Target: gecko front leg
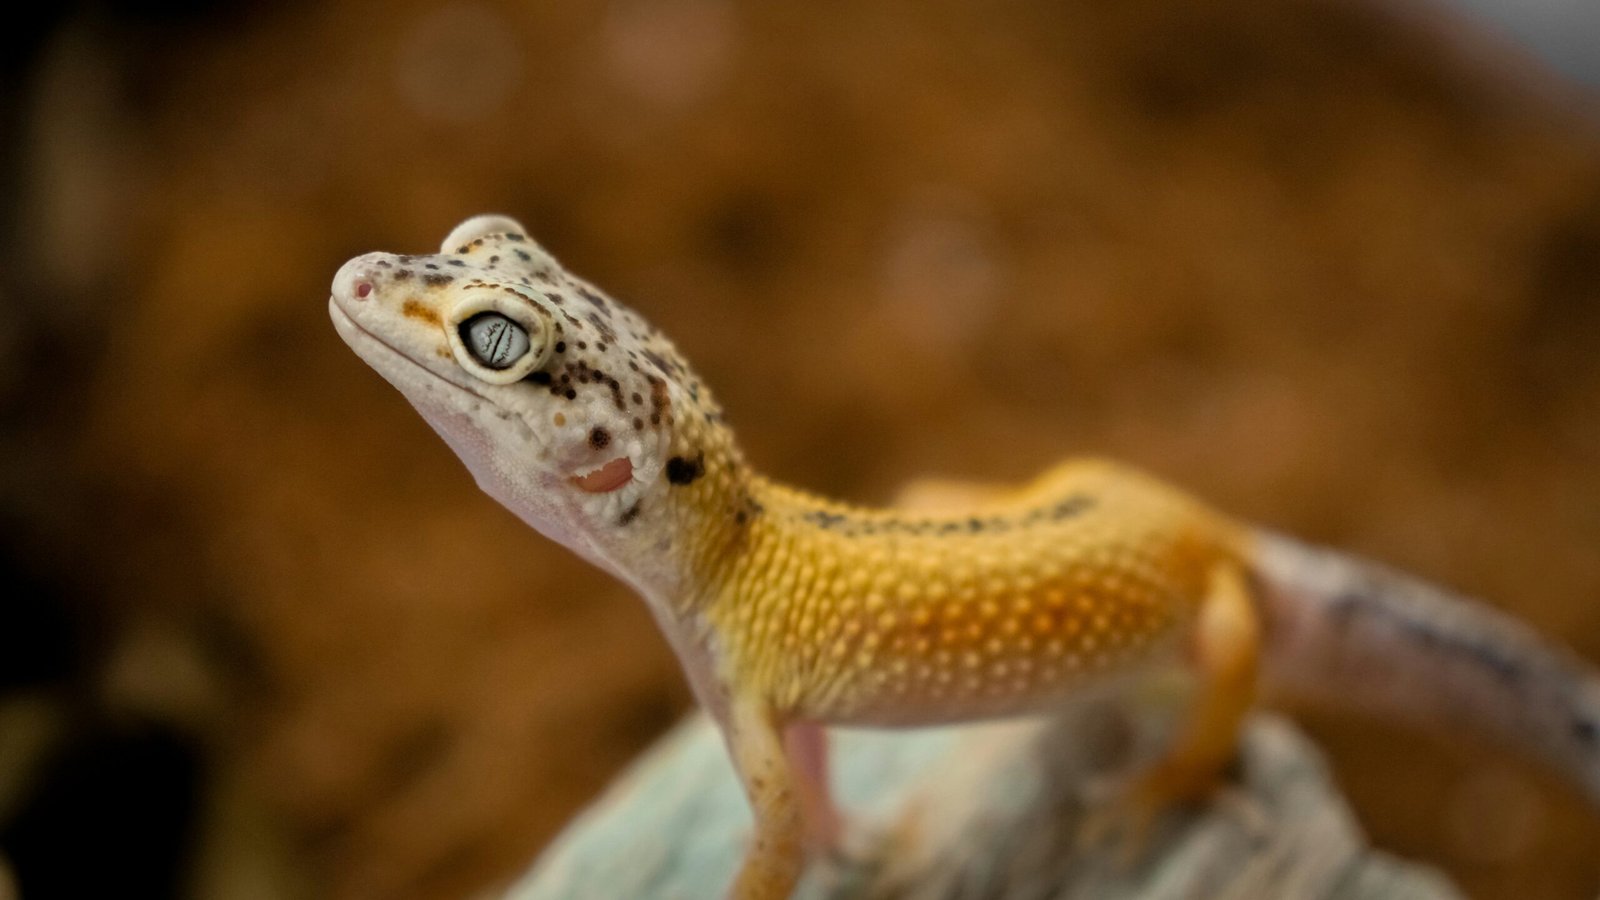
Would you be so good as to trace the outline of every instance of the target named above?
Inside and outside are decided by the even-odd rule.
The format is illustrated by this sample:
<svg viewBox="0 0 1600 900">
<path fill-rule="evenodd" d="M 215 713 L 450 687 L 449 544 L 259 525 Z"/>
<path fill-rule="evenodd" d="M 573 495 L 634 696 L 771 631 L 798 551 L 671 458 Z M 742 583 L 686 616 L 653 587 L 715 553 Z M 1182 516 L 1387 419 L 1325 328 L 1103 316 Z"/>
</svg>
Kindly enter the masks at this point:
<svg viewBox="0 0 1600 900">
<path fill-rule="evenodd" d="M 800 877 L 805 857 L 806 828 L 802 776 L 785 748 L 784 730 L 787 724 L 768 703 L 752 698 L 736 698 L 730 706 L 724 729 L 725 738 L 738 775 L 752 808 L 755 822 L 753 835 L 729 896 L 735 900 L 787 900 Z"/>
</svg>

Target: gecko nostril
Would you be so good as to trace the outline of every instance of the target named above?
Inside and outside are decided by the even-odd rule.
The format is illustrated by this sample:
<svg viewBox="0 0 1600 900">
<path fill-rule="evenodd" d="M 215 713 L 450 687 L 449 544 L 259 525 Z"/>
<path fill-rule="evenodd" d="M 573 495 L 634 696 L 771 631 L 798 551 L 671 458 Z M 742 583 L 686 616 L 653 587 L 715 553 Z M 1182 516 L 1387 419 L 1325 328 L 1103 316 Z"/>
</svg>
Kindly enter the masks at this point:
<svg viewBox="0 0 1600 900">
<path fill-rule="evenodd" d="M 361 280 L 356 282 L 353 288 L 353 294 L 358 299 L 364 299 L 371 293 L 373 286 L 371 282 L 365 280 Z"/>
</svg>

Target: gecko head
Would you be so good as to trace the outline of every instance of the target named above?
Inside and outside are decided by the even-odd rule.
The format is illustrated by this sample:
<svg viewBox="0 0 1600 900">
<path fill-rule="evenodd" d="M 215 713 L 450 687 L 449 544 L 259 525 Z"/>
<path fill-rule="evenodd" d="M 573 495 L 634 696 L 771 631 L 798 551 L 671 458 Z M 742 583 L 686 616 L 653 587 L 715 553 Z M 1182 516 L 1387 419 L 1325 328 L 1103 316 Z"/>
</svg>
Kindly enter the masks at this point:
<svg viewBox="0 0 1600 900">
<path fill-rule="evenodd" d="M 705 473 L 707 457 L 732 454 L 720 414 L 670 343 L 640 316 L 565 271 L 514 219 L 480 215 L 461 224 L 446 237 L 438 255 L 365 254 L 346 263 L 334 278 L 329 306 L 336 329 L 357 354 L 399 390 L 463 460 L 484 490 L 537 529 L 634 583 L 648 579 L 642 547 L 666 558 L 677 506 L 686 500 L 679 488 Z"/>
</svg>

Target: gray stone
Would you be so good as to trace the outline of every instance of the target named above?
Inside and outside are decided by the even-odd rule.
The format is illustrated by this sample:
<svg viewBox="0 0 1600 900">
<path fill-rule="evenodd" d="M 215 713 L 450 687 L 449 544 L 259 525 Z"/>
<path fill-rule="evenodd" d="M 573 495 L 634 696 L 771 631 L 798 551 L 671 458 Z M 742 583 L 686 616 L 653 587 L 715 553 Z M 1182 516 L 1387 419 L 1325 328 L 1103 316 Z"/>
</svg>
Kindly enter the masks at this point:
<svg viewBox="0 0 1600 900">
<path fill-rule="evenodd" d="M 1311 744 L 1283 721 L 1263 716 L 1253 720 L 1242 743 L 1234 784 L 1201 809 L 1168 814 L 1156 825 L 1137 860 L 1081 838 L 1095 776 L 1128 752 L 1114 729 L 1087 713 L 1058 720 L 1032 720 L 899 732 L 836 729 L 832 732 L 835 791 L 854 825 L 841 856 L 812 863 L 797 898 L 1020 898 L 1041 900 L 1143 898 L 1456 898 L 1460 894 L 1438 873 L 1379 854 L 1368 845 Z M 507 896 L 513 900 L 616 898 L 704 900 L 723 896 L 749 830 L 751 817 L 717 732 L 704 717 L 694 716 L 667 735 L 556 840 Z"/>
</svg>

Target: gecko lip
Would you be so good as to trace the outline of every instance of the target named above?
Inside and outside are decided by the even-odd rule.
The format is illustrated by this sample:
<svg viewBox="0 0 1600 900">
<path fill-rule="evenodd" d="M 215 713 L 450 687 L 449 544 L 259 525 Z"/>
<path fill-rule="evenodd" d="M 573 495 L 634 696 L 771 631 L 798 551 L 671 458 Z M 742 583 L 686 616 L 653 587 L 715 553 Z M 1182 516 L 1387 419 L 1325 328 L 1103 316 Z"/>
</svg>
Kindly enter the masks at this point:
<svg viewBox="0 0 1600 900">
<path fill-rule="evenodd" d="M 336 294 L 329 297 L 330 315 L 338 332 L 354 349 L 358 340 L 379 353 L 390 356 L 410 367 L 424 372 L 441 382 L 456 390 L 498 407 L 498 403 L 478 392 L 413 359 L 364 327 L 343 308 Z"/>
</svg>

